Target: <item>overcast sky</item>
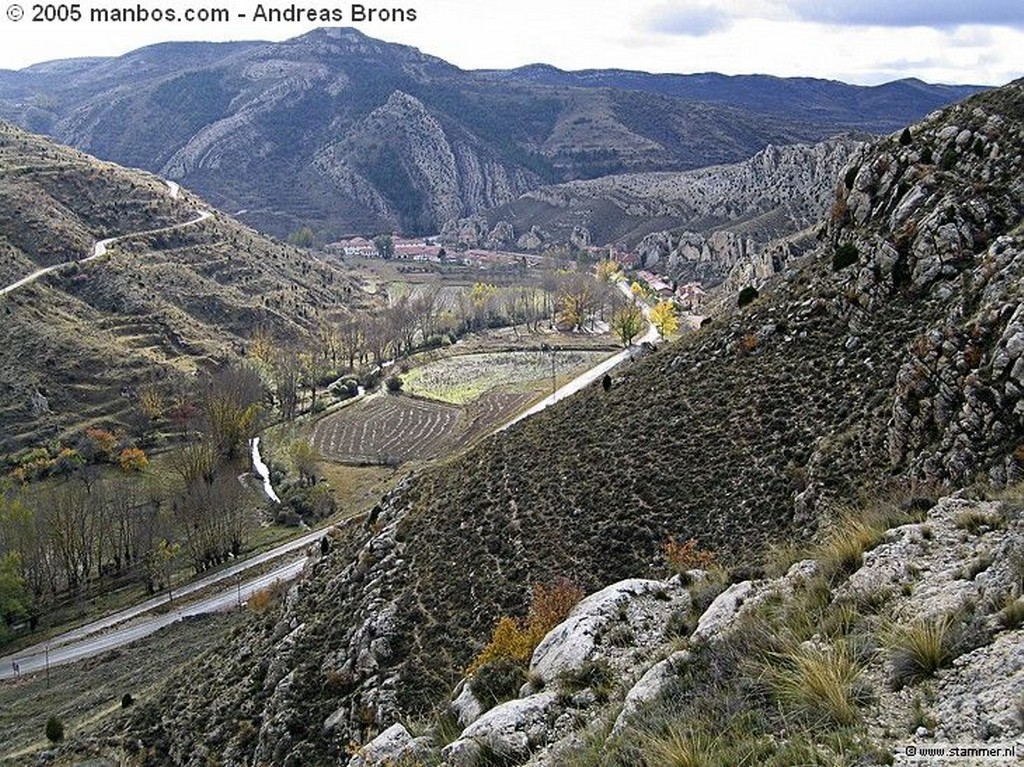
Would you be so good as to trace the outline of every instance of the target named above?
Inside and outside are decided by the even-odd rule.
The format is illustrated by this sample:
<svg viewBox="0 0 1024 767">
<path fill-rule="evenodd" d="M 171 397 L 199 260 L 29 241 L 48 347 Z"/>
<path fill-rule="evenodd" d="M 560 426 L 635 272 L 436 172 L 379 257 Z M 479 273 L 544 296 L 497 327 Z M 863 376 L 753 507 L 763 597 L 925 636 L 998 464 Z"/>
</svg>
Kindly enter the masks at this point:
<svg viewBox="0 0 1024 767">
<path fill-rule="evenodd" d="M 412 45 L 464 68 L 506 68 L 542 61 L 566 69 L 615 67 L 660 72 L 766 73 L 782 76 L 813 76 L 869 85 L 909 76 L 944 83 L 1002 84 L 1024 75 L 1024 0 L 504 0 L 383 0 L 377 7 L 416 9 L 415 22 L 347 23 L 374 37 Z M 93 24 L 30 21 L 33 0 L 0 0 L 0 68 L 17 68 L 52 59 L 120 54 L 147 44 L 171 40 L 283 40 L 319 25 L 257 22 Z M 87 19 L 92 7 L 114 7 L 185 8 L 214 7 L 252 14 L 258 3 L 227 0 L 82 0 L 81 11 Z M 339 8 L 349 21 L 351 4 L 316 0 L 297 0 L 297 6 Z M 18 22 L 10 21 L 10 3 L 23 3 L 27 15 Z M 270 0 L 264 6 L 285 9 L 293 0 Z"/>
</svg>

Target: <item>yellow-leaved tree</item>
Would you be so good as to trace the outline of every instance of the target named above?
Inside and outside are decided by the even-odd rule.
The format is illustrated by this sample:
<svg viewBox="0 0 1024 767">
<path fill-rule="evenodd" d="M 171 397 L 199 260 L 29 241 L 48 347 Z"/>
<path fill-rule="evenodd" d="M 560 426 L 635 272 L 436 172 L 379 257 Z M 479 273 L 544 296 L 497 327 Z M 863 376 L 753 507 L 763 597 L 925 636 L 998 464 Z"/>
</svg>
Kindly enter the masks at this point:
<svg viewBox="0 0 1024 767">
<path fill-rule="evenodd" d="M 676 305 L 670 300 L 666 299 L 659 302 L 651 311 L 650 315 L 651 321 L 657 329 L 662 338 L 664 338 L 677 332 L 679 328 L 679 321 L 676 312 Z"/>
</svg>

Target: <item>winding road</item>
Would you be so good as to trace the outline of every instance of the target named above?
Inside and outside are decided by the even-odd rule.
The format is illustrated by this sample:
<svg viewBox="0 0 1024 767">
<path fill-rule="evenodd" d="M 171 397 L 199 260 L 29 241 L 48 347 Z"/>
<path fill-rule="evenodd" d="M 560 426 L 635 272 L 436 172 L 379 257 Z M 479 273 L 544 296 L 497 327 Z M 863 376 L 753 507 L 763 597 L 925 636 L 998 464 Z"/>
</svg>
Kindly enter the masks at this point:
<svg viewBox="0 0 1024 767">
<path fill-rule="evenodd" d="M 6 295 L 20 288 L 30 284 L 48 274 L 68 267 L 73 264 L 84 264 L 95 260 L 106 254 L 110 246 L 116 242 L 132 237 L 164 233 L 186 227 L 195 225 L 211 217 L 212 213 L 207 210 L 197 210 L 196 217 L 186 222 L 165 227 L 128 233 L 96 242 L 88 256 L 83 259 L 76 261 L 62 263 L 40 269 L 0 289 L 0 296 Z M 180 194 L 180 187 L 176 182 L 166 181 L 169 196 L 173 199 L 178 199 Z"/>
</svg>

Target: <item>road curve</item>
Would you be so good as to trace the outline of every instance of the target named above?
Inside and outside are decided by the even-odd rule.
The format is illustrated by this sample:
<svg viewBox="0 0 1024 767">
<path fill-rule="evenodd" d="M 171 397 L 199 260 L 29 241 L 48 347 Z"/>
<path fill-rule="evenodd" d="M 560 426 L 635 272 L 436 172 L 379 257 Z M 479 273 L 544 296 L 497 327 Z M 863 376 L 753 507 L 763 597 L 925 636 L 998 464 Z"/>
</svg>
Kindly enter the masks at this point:
<svg viewBox="0 0 1024 767">
<path fill-rule="evenodd" d="M 106 254 L 108 247 L 118 241 L 132 237 L 162 233 L 198 224 L 211 216 L 211 212 L 207 210 L 198 210 L 196 217 L 186 222 L 156 229 L 133 232 L 98 241 L 93 247 L 90 253 L 86 258 L 76 261 L 61 263 L 40 269 L 0 289 L 0 297 L 34 282 L 47 274 L 66 268 L 73 264 L 81 264 L 88 263 Z M 169 196 L 173 199 L 178 199 L 180 192 L 180 187 L 176 182 L 166 181 L 169 191 Z"/>
</svg>

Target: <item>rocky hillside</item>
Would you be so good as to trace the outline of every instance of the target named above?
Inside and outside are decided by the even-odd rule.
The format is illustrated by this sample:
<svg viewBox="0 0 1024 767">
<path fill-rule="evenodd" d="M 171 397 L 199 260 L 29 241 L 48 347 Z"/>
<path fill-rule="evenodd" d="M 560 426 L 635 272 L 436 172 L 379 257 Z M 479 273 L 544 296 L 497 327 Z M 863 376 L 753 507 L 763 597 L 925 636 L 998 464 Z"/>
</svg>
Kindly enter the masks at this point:
<svg viewBox="0 0 1024 767">
<path fill-rule="evenodd" d="M 162 44 L 114 58 L 54 62 L 0 75 L 0 115 L 105 159 L 159 173 L 201 193 L 215 205 L 281 237 L 308 223 L 325 240 L 345 233 L 391 231 L 435 233 L 448 220 L 506 203 L 541 184 L 627 172 L 678 170 L 743 160 L 768 145 L 815 141 L 866 123 L 862 117 L 813 109 L 800 117 L 751 109 L 737 99 L 686 97 L 640 89 L 541 84 L 464 71 L 412 48 L 379 42 L 350 29 L 322 29 L 282 43 Z M 922 86 L 930 95 L 918 102 L 917 117 L 957 96 L 952 90 Z M 787 81 L 790 98 L 816 100 L 817 81 Z M 887 99 L 865 99 L 857 115 L 886 115 Z M 857 93 L 866 90 L 834 84 L 842 92 Z"/>
<path fill-rule="evenodd" d="M 352 755 L 347 767 L 376 767 L 406 760 L 449 767 L 473 767 L 495 756 L 506 764 L 552 767 L 685 764 L 732 765 L 756 758 L 758 764 L 787 767 L 815 755 L 819 763 L 908 764 L 908 748 L 971 746 L 1005 754 L 1024 734 L 1020 704 L 1024 690 L 1024 594 L 1024 520 L 1019 498 L 1005 503 L 950 496 L 914 520 L 890 508 L 895 528 L 838 526 L 821 547 L 777 561 L 781 574 L 725 584 L 715 571 L 692 569 L 666 580 L 626 579 L 589 596 L 539 642 L 518 684 L 508 685 L 498 664 L 483 668 L 457 686 L 449 708 L 450 744 L 436 727 L 415 735 L 401 722 L 392 725 Z"/>
<path fill-rule="evenodd" d="M 888 488 L 919 496 L 921 485 L 1015 482 L 1022 472 L 1024 369 L 1019 291 L 1024 269 L 1024 81 L 968 100 L 863 150 L 839 180 L 842 188 L 815 250 L 791 266 L 751 304 L 620 372 L 609 391 L 597 386 L 487 440 L 462 457 L 410 481 L 384 500 L 365 529 L 349 528 L 276 612 L 265 614 L 135 713 L 126 742 L 142 763 L 305 764 L 345 760 L 350 742 L 363 743 L 395 723 L 439 716 L 468 663 L 487 641 L 499 615 L 524 615 L 530 585 L 565 576 L 592 592 L 618 580 L 664 575 L 663 544 L 694 538 L 741 582 L 757 571 L 771 542 L 817 539 L 838 525 L 836 508 Z M 908 532 L 900 564 L 914 578 L 914 557 L 930 549 Z M 924 699 L 925 709 L 952 728 L 952 713 Z M 717 665 L 698 662 L 696 670 L 729 668 L 728 659 Z M 948 531 L 936 521 L 933 534 L 944 542 Z M 978 532 L 993 523 L 964 521 Z M 990 567 L 964 564 L 974 576 Z"/>
<path fill-rule="evenodd" d="M 255 328 L 263 327 L 280 339 L 293 339 L 311 331 L 321 313 L 359 304 L 359 296 L 349 278 L 337 267 L 262 236 L 217 213 L 199 222 L 198 213 L 207 209 L 205 201 L 149 175 L 114 166 L 0 122 L 0 289 L 47 265 L 68 264 L 30 284 L 0 296 L 0 451 L 44 441 L 83 424 L 127 425 L 140 416 L 136 394 L 142 384 L 156 381 L 168 387 L 200 368 L 238 357 Z M 106 254 L 86 261 L 98 240 L 143 232 L 110 244 Z"/>
<path fill-rule="evenodd" d="M 579 246 L 610 243 L 639 252 L 644 266 L 681 281 L 701 280 L 707 286 L 718 285 L 736 264 L 751 264 L 770 244 L 819 222 L 834 200 L 836 178 L 861 143 L 849 138 L 839 138 L 813 145 L 771 146 L 742 162 L 678 173 L 630 174 L 545 187 L 528 192 L 513 202 L 446 226 L 441 239 L 481 247 L 544 249 L 553 245 L 571 243 Z"/>
</svg>

